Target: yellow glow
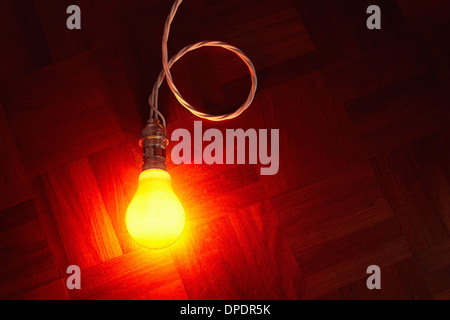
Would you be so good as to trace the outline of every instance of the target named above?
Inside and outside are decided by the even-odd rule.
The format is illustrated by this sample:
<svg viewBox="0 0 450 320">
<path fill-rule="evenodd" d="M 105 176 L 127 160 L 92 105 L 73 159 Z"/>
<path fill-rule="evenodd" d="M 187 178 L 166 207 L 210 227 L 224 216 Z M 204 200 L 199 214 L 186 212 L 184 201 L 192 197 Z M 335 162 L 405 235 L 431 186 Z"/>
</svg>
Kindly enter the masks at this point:
<svg viewBox="0 0 450 320">
<path fill-rule="evenodd" d="M 173 191 L 171 183 L 171 178 L 168 172 L 158 169 L 152 169 L 144 171 L 140 174 L 137 192 L 130 203 L 126 215 L 126 223 L 128 231 L 132 237 L 138 244 L 151 249 L 161 249 L 169 246 L 175 242 L 183 232 L 185 221 L 185 215 L 183 207 Z"/>
</svg>

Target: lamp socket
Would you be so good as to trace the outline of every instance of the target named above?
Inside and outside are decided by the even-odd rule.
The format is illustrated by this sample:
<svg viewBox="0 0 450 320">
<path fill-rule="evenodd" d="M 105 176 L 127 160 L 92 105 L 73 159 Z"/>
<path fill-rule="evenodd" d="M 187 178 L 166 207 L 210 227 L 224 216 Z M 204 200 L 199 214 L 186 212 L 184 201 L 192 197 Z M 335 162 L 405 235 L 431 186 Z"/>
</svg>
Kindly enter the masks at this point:
<svg viewBox="0 0 450 320">
<path fill-rule="evenodd" d="M 168 140 L 166 134 L 166 130 L 160 123 L 159 119 L 150 119 L 147 125 L 141 132 L 141 138 L 139 142 L 140 145 L 143 149 L 143 157 L 144 163 L 141 171 L 152 169 L 161 169 L 167 171 L 166 158 L 166 148 L 168 144 Z"/>
</svg>

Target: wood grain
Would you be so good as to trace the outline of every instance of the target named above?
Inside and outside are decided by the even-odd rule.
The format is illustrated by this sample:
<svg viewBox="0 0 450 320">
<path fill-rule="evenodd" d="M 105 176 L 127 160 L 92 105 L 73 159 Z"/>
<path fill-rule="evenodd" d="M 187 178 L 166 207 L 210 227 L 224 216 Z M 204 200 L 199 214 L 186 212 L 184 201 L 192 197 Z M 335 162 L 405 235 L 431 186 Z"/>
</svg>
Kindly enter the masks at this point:
<svg viewBox="0 0 450 320">
<path fill-rule="evenodd" d="M 61 274 L 65 274 L 67 266 L 74 264 L 83 269 L 88 268 L 122 255 L 122 251 L 96 182 L 94 175 L 87 159 L 83 159 L 67 166 L 57 169 L 37 178 L 35 184 L 37 198 L 39 202 L 38 211 L 43 224 L 49 237 L 49 241 L 57 262 Z"/>
<path fill-rule="evenodd" d="M 122 253 L 126 254 L 140 247 L 130 236 L 126 228 L 125 221 L 126 209 L 137 189 L 137 183 L 140 172 L 137 167 L 130 148 L 127 144 L 123 144 L 116 147 L 94 154 L 89 157 L 89 162 L 92 168 L 104 204 L 118 240 L 120 244 Z M 136 179 L 129 179 L 134 176 Z M 107 159 L 112 161 L 105 161 Z"/>
<path fill-rule="evenodd" d="M 45 284 L 60 277 L 56 266 L 43 229 L 35 208 L 34 201 L 30 200 L 0 212 L 0 255 L 2 263 L 0 270 L 0 297 L 4 299 Z"/>
<path fill-rule="evenodd" d="M 449 219 L 450 208 L 448 204 L 448 198 L 450 190 L 450 184 L 448 167 L 450 151 L 447 136 L 448 130 L 436 135 L 429 136 L 393 150 L 373 160 L 374 167 L 384 189 L 388 195 L 388 199 L 402 226 L 403 233 L 408 240 L 412 249 L 417 252 L 431 248 L 449 239 L 449 232 L 450 228 Z"/>
<path fill-rule="evenodd" d="M 170 248 L 154 252 L 140 247 L 130 238 L 125 225 L 125 210 L 136 189 L 143 155 L 137 140 L 150 112 L 146 100 L 161 69 L 161 38 L 171 1 L 117 0 L 111 1 L 1 0 L 0 11 L 0 299 L 445 299 L 450 299 L 450 41 L 450 1 L 441 0 L 419 1 L 395 0 L 191 0 L 183 2 L 173 24 L 168 46 L 170 56 L 185 46 L 204 40 L 223 40 L 243 50 L 254 63 L 258 76 L 258 90 L 253 104 L 238 118 L 223 122 L 203 121 L 203 129 L 280 129 L 280 168 L 275 176 L 260 176 L 260 165 L 173 164 L 171 152 L 176 142 L 169 143 L 167 161 L 174 188 L 186 211 L 186 228 L 181 238 Z M 234 55 L 219 48 L 205 48 L 188 54 L 173 67 L 173 80 L 187 100 L 204 112 L 219 114 L 236 110 L 248 95 L 250 80 L 245 65 Z M 159 105 L 167 120 L 169 137 L 179 127 L 193 133 L 194 120 L 200 120 L 180 106 L 165 83 L 160 90 Z M 71 263 L 81 266 L 82 290 L 66 290 L 67 268 Z M 67 5 L 78 4 L 82 11 L 82 30 L 66 29 Z M 366 29 L 367 5 L 378 4 L 382 11 L 382 30 Z M 366 268 L 374 263 L 381 267 L 382 290 L 368 290 Z"/>
<path fill-rule="evenodd" d="M 264 297 L 265 292 L 248 263 L 228 217 L 225 216 L 191 229 L 186 230 L 181 237 L 170 249 L 176 266 L 186 291 L 191 299 L 241 299 L 260 298 Z"/>
<path fill-rule="evenodd" d="M 54 281 L 38 287 L 14 297 L 12 299 L 19 300 L 69 300 L 69 296 L 67 290 L 64 280 L 60 278 Z"/>
<path fill-rule="evenodd" d="M 284 235 L 277 217 L 269 202 L 253 204 L 245 209 L 231 213 L 229 217 L 241 246 L 251 269 L 256 271 L 256 276 L 265 289 L 264 296 L 265 299 L 298 299 L 302 297 L 304 286 L 300 269 L 295 262 L 295 258 Z"/>
<path fill-rule="evenodd" d="M 142 248 L 129 253 L 122 255 L 106 262 L 89 268 L 83 272 L 82 284 L 83 290 L 71 290 L 69 293 L 71 299 L 128 299 L 145 294 L 150 291 L 172 283 L 180 278 L 173 263 L 172 258 L 168 249 L 156 251 L 152 251 Z M 176 291 L 181 294 L 180 290 Z"/>
</svg>

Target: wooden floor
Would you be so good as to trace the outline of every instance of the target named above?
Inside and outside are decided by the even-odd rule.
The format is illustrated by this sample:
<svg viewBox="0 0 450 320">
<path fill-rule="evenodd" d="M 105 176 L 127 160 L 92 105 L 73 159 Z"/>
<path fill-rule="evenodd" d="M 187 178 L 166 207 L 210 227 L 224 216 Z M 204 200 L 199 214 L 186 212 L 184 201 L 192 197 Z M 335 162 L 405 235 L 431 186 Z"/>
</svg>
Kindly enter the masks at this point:
<svg viewBox="0 0 450 320">
<path fill-rule="evenodd" d="M 186 45 L 203 40 L 224 40 L 242 49 L 256 64 L 260 85 L 253 105 L 236 120 L 219 123 L 203 122 L 203 128 L 280 128 L 280 172 L 273 176 L 259 176 L 259 165 L 180 165 L 168 164 L 175 190 L 187 210 L 187 227 L 181 239 L 167 250 L 149 251 L 136 245 L 125 230 L 124 213 L 135 190 L 141 162 L 141 152 L 138 145 L 139 133 L 149 114 L 146 100 L 161 67 L 160 44 L 164 22 L 172 1 L 148 0 L 1 0 L 0 5 L 0 186 L 0 299 L 450 299 L 450 2 L 446 0 L 185 0 L 176 16 L 168 50 L 172 54 Z M 186 55 L 173 69 L 174 80 L 187 100 L 201 109 L 216 113 L 234 110 L 246 99 L 250 82 L 245 66 L 235 56 L 220 49 L 203 49 Z M 160 93 L 160 106 L 168 121 L 169 134 L 178 127 L 193 130 L 193 120 L 199 120 L 179 105 L 165 84 Z M 69 4 L 79 4 L 82 11 L 82 30 L 69 31 L 65 26 Z M 82 290 L 65 289 L 66 268 L 73 263 L 81 267 Z M 366 9 L 372 3 L 382 7 L 382 30 L 368 31 Z M 382 290 L 368 290 L 366 268 L 373 264 L 381 266 Z"/>
</svg>

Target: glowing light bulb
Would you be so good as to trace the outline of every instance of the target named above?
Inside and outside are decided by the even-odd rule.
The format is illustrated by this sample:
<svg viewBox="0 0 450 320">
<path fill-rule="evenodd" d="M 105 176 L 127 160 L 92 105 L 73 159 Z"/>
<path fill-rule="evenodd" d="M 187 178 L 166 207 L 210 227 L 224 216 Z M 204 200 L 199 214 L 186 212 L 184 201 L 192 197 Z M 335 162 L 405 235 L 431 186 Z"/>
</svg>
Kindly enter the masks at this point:
<svg viewBox="0 0 450 320">
<path fill-rule="evenodd" d="M 182 205 L 176 196 L 172 188 L 170 175 L 167 171 L 160 169 L 151 169 L 143 171 L 140 175 L 137 192 L 129 205 L 126 215 L 126 225 L 129 232 L 132 237 L 138 244 L 151 249 L 161 249 L 169 246 L 175 242 L 183 232 L 185 221 L 185 213 Z"/>
<path fill-rule="evenodd" d="M 151 118 L 146 126 L 141 132 L 140 144 L 143 149 L 144 164 L 139 179 L 137 191 L 130 203 L 127 210 L 126 217 L 126 225 L 129 233 L 136 242 L 141 245 L 150 249 L 161 249 L 169 246 L 175 242 L 183 232 L 185 221 L 185 215 L 183 207 L 172 189 L 171 178 L 167 170 L 165 154 L 168 141 L 165 128 L 160 123 L 158 119 Z"/>
</svg>

